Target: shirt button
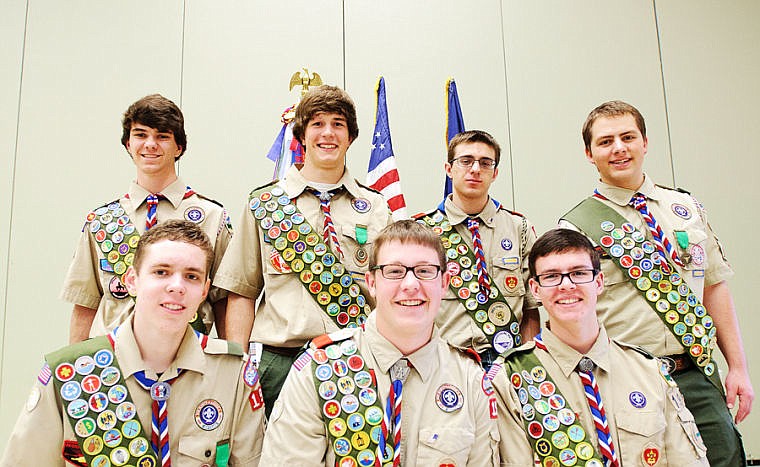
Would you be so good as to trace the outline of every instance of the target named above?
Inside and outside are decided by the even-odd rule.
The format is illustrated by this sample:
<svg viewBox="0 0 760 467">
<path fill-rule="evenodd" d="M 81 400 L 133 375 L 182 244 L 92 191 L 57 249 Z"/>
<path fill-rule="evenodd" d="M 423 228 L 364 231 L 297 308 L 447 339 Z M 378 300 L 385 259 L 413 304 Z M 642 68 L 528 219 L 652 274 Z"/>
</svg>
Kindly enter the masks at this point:
<svg viewBox="0 0 760 467">
<path fill-rule="evenodd" d="M 211 450 L 206 450 L 205 453 L 205 457 L 210 457 L 211 455 Z"/>
</svg>

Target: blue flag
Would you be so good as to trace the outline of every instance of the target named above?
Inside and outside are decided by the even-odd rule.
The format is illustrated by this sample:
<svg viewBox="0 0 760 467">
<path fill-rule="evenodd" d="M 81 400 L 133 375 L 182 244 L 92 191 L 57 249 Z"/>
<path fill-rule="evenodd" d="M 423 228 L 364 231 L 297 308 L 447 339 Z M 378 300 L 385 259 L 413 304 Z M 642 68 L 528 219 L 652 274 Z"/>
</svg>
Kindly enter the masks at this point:
<svg viewBox="0 0 760 467">
<path fill-rule="evenodd" d="M 465 131 L 465 126 L 459 100 L 456 83 L 453 78 L 449 78 L 446 84 L 447 98 L 446 105 L 447 109 L 446 142 L 447 149 L 449 141 L 457 134 Z M 446 175 L 445 177 L 444 200 L 452 191 L 452 179 Z"/>
</svg>

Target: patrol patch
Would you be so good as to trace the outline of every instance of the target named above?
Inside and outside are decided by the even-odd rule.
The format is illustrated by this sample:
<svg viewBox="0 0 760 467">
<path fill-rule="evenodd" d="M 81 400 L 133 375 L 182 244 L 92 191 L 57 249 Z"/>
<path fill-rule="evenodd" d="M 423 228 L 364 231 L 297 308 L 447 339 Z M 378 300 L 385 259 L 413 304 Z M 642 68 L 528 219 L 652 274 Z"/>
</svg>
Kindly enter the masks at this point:
<svg viewBox="0 0 760 467">
<path fill-rule="evenodd" d="M 352 206 L 356 211 L 360 213 L 364 213 L 368 212 L 371 208 L 371 204 L 368 199 L 360 198 L 354 198 L 351 202 Z"/>
<path fill-rule="evenodd" d="M 196 424 L 198 427 L 205 431 L 210 431 L 216 429 L 221 423 L 224 417 L 223 409 L 220 403 L 213 399 L 208 399 L 201 401 L 196 409 L 194 416 Z"/>
<path fill-rule="evenodd" d="M 451 384 L 445 383 L 438 388 L 436 392 L 436 405 L 442 410 L 446 412 L 453 412 L 459 410 L 463 406 L 464 400 L 461 391 L 455 386 Z"/>
<path fill-rule="evenodd" d="M 671 207 L 672 211 L 678 216 L 682 218 L 687 220 L 691 218 L 691 214 L 689 210 L 684 205 L 676 203 L 675 203 L 671 205 Z"/>
</svg>

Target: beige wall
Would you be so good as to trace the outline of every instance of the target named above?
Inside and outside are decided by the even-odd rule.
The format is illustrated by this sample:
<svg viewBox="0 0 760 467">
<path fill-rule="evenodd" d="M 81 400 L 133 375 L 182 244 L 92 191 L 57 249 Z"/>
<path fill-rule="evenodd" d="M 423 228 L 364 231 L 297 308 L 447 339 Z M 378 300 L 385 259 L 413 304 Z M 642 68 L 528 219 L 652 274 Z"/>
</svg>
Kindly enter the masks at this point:
<svg viewBox="0 0 760 467">
<path fill-rule="evenodd" d="M 738 274 L 731 282 L 750 360 L 760 353 L 760 343 L 751 338 L 759 323 L 753 312 L 752 260 L 760 251 L 756 239 L 760 224 L 752 210 L 760 201 L 755 175 L 760 164 L 753 137 L 760 126 L 758 83 L 760 79 L 760 33 L 754 21 L 760 16 L 760 3 L 751 0 L 724 2 L 701 0 L 640 1 L 493 0 L 416 2 L 406 0 L 288 1 L 97 2 L 90 0 L 1 0 L 0 5 L 0 237 L 0 344 L 0 449 L 4 449 L 8 434 L 45 354 L 66 342 L 70 306 L 56 298 L 86 212 L 125 191 L 134 171 L 120 143 L 120 115 L 133 100 L 156 91 L 179 102 L 186 115 L 189 148 L 180 165 L 180 173 L 199 191 L 224 202 L 236 220 L 248 190 L 269 180 L 273 166 L 264 156 L 278 131 L 280 112 L 295 99 L 286 87 L 291 74 L 303 67 L 319 72 L 326 82 L 345 86 L 357 102 L 361 135 L 349 153 L 348 167 L 362 182 L 366 173 L 375 107 L 373 92 L 378 75 L 385 75 L 393 143 L 410 212 L 419 212 L 438 204 L 442 188 L 444 149 L 444 84 L 448 76 L 456 77 L 467 128 L 485 128 L 500 140 L 505 151 L 494 193 L 503 203 L 528 215 L 542 232 L 554 225 L 558 216 L 592 190 L 596 176 L 583 157 L 579 129 L 588 111 L 601 102 L 615 97 L 630 101 L 646 115 L 650 140 L 647 170 L 659 183 L 686 187 L 704 203 Z M 742 426 L 749 455 L 760 440 L 760 415 L 754 414 Z"/>
</svg>

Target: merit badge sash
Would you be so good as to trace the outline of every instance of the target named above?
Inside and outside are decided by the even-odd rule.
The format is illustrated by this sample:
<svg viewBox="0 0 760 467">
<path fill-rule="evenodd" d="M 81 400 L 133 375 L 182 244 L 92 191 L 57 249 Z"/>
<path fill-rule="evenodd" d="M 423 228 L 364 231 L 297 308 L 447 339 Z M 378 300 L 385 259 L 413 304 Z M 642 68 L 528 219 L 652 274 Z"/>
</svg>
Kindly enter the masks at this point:
<svg viewBox="0 0 760 467">
<path fill-rule="evenodd" d="M 138 417 L 136 407 L 132 401 L 111 345 L 107 336 L 99 336 L 47 355 L 46 360 L 53 373 L 54 386 L 60 397 L 68 419 L 76 435 L 78 446 L 88 465 L 94 467 L 128 464 L 149 467 L 157 466 L 156 458 Z"/>
<path fill-rule="evenodd" d="M 418 222 L 423 222 L 432 228 L 434 232 L 440 236 L 448 261 L 446 267 L 451 275 L 449 285 L 471 317 L 483 331 L 494 350 L 500 354 L 514 347 L 521 345 L 521 338 L 519 332 L 519 323 L 503 295 L 497 286 L 492 286 L 490 296 L 486 296 L 480 289 L 474 253 L 452 226 L 446 216 L 439 210 L 430 216 L 424 216 Z"/>
<path fill-rule="evenodd" d="M 392 433 L 383 433 L 383 410 L 378 398 L 377 384 L 373 370 L 368 369 L 363 358 L 359 353 L 356 342 L 351 337 L 341 340 L 339 334 L 334 334 L 321 336 L 313 340 L 308 351 L 311 356 L 313 374 L 317 392 L 322 402 L 322 415 L 327 429 L 330 446 L 336 456 L 336 465 L 368 466 L 384 464 L 393 460 L 393 448 Z M 385 451 L 381 456 L 380 449 L 380 439 L 385 437 Z"/>
<path fill-rule="evenodd" d="M 140 235 L 118 200 L 101 207 L 89 213 L 86 218 L 88 228 L 105 257 L 99 260 L 99 266 L 102 271 L 114 274 L 108 286 L 110 292 L 113 297 L 120 300 L 130 296 L 123 279 L 128 267 L 133 264 L 135 251 L 139 242 Z M 200 315 L 197 311 L 190 323 L 195 330 L 206 333 L 205 325 Z M 193 193 L 188 186 L 188 193 Z"/>
<path fill-rule="evenodd" d="M 541 465 L 583 465 L 591 467 L 603 467 L 603 462 L 590 442 L 584 429 L 578 421 L 574 411 L 569 405 L 536 355 L 531 350 L 512 353 L 505 361 L 502 356 L 504 370 L 509 377 L 513 391 L 517 394 L 522 410 L 521 418 L 528 436 L 535 441 L 531 447 L 541 460 Z"/>
<path fill-rule="evenodd" d="M 652 242 L 615 210 L 593 197 L 589 197 L 563 217 L 578 227 L 604 249 L 616 265 L 624 271 L 630 282 L 640 293 L 674 336 L 687 350 L 690 357 L 702 373 L 723 393 L 723 388 L 712 356 L 717 340 L 713 319 L 698 297 L 677 272 L 668 272 L 659 267 L 661 256 Z M 678 271 L 671 263 L 671 271 Z"/>
<path fill-rule="evenodd" d="M 306 220 L 304 216 L 280 186 L 275 185 L 263 188 L 252 193 L 249 200 L 249 207 L 264 235 L 271 243 L 290 271 L 298 275 L 299 280 L 339 328 L 358 327 L 364 323 L 370 310 L 358 284 L 354 280 L 351 274 L 329 249 L 321 237 Z"/>
</svg>

